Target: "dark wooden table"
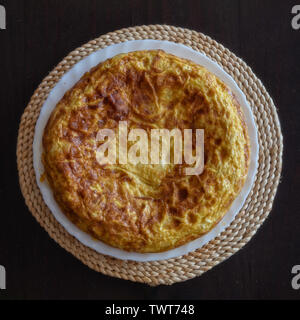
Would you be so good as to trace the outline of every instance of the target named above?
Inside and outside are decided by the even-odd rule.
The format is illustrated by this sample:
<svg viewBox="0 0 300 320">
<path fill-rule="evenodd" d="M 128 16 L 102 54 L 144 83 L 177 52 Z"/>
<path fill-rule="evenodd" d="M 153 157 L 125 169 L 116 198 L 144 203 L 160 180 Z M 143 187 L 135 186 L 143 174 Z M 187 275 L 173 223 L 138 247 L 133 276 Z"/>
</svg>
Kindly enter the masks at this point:
<svg viewBox="0 0 300 320">
<path fill-rule="evenodd" d="M 291 28 L 291 8 L 300 1 L 224 0 L 191 1 L 187 0 L 150 0 L 144 1 L 130 0 L 0 0 L 0 4 L 5 6 L 7 14 L 7 30 L 0 30 L 0 100 L 1 168 L 0 191 L 1 198 L 0 229 L 0 263 L 7 269 L 7 291 L 0 291 L 0 299 L 145 299 L 150 298 L 189 299 L 243 299 L 300 298 L 300 290 L 292 290 L 291 283 L 293 266 L 300 263 L 300 225 L 299 190 L 300 170 L 299 164 L 300 62 L 300 32 Z M 54 242 L 32 217 L 25 204 L 19 188 L 15 154 L 18 125 L 22 113 L 34 90 L 53 67 L 73 49 L 100 35 L 123 27 L 156 23 L 186 27 L 205 33 L 224 45 L 246 61 L 265 85 L 277 106 L 284 136 L 284 155 L 282 181 L 270 216 L 249 244 L 232 257 L 201 277 L 171 286 L 162 286 L 154 288 L 144 285 L 116 279 L 92 271 Z"/>
</svg>

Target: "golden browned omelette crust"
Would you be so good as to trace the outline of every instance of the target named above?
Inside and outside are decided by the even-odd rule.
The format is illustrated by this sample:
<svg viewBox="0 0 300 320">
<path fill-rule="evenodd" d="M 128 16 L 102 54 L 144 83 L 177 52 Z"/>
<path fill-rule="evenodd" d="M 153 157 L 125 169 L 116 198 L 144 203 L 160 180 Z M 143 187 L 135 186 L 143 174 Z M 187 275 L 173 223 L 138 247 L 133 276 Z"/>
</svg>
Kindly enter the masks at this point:
<svg viewBox="0 0 300 320">
<path fill-rule="evenodd" d="M 250 150 L 247 130 L 239 104 L 228 87 L 215 76 L 203 67 L 159 50 L 133 52 L 119 55 L 100 64 L 87 73 L 82 78 L 63 98 L 56 107 L 49 120 L 43 136 L 44 153 L 43 158 L 46 176 L 54 193 L 55 198 L 65 214 L 79 227 L 93 236 L 112 246 L 126 250 L 144 253 L 165 251 L 184 244 L 210 231 L 224 215 L 242 188 L 248 171 Z M 149 131 L 154 128 L 204 129 L 205 155 L 205 168 L 201 175 L 184 175 L 181 170 L 187 164 L 151 165 L 99 165 L 96 159 L 96 150 L 100 143 L 95 141 L 98 130 L 104 128 L 117 129 L 119 120 L 128 121 L 128 132 L 132 128 L 141 128 Z"/>
</svg>

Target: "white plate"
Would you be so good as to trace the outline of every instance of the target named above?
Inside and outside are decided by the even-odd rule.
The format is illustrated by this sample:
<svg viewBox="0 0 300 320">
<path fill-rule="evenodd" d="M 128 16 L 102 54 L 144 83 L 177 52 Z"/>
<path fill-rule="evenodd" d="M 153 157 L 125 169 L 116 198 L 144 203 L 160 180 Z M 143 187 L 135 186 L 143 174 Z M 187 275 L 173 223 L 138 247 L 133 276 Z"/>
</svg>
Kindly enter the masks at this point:
<svg viewBox="0 0 300 320">
<path fill-rule="evenodd" d="M 202 54 L 191 49 L 183 45 L 167 41 L 149 40 L 135 40 L 109 46 L 93 53 L 79 62 L 63 76 L 50 93 L 42 108 L 36 125 L 33 146 L 34 167 L 37 179 L 37 183 L 40 189 L 45 202 L 59 223 L 72 235 L 85 245 L 100 253 L 112 256 L 123 260 L 150 261 L 166 259 L 177 257 L 186 254 L 199 248 L 217 236 L 228 227 L 242 207 L 252 187 L 254 181 L 257 168 L 258 152 L 259 147 L 257 137 L 257 132 L 255 123 L 252 112 L 243 93 L 239 88 L 231 76 L 226 73 L 220 66 Z M 118 54 L 147 49 L 162 49 L 166 52 L 173 54 L 179 57 L 191 60 L 198 64 L 205 66 L 207 69 L 218 77 L 230 87 L 239 102 L 244 113 L 250 139 L 251 154 L 249 172 L 245 183 L 241 191 L 224 217 L 210 232 L 199 238 L 175 249 L 159 253 L 150 253 L 144 254 L 124 251 L 110 246 L 94 239 L 89 235 L 78 228 L 65 216 L 54 199 L 51 189 L 46 181 L 40 183 L 40 176 L 45 171 L 41 160 L 42 150 L 42 140 L 43 132 L 49 117 L 56 105 L 61 99 L 67 90 L 71 88 L 79 81 L 83 74 L 101 62 Z"/>
</svg>

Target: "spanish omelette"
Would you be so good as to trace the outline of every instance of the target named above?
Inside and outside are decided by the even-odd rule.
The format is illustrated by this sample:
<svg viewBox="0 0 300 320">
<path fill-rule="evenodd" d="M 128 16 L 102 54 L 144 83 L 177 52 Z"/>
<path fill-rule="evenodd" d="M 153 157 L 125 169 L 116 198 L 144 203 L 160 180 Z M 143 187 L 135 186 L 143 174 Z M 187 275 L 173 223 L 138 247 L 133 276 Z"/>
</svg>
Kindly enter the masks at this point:
<svg viewBox="0 0 300 320">
<path fill-rule="evenodd" d="M 250 152 L 249 137 L 241 108 L 232 91 L 219 79 L 202 66 L 159 50 L 132 52 L 118 55 L 101 63 L 83 76 L 75 86 L 67 92 L 51 114 L 43 135 L 43 161 L 46 177 L 53 191 L 54 197 L 67 217 L 80 228 L 94 237 L 112 246 L 125 250 L 143 253 L 165 251 L 177 247 L 197 238 L 211 230 L 225 214 L 243 186 L 248 172 Z M 182 175 L 183 164 L 136 164 L 99 165 L 95 155 L 99 144 L 96 140 L 97 132 L 102 128 L 116 129 L 119 121 L 127 121 L 129 128 L 141 128 L 147 131 L 159 128 L 204 129 L 204 144 L 205 166 L 202 175 Z"/>
</svg>

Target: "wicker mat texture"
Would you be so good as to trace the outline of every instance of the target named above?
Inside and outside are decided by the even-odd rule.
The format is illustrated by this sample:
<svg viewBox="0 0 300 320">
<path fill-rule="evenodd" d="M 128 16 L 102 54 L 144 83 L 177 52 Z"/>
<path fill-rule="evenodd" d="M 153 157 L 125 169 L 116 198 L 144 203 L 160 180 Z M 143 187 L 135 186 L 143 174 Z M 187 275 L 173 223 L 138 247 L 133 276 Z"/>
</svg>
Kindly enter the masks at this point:
<svg viewBox="0 0 300 320">
<path fill-rule="evenodd" d="M 223 46 L 202 33 L 168 25 L 149 25 L 127 28 L 106 34 L 86 44 L 70 53 L 42 82 L 34 93 L 22 116 L 19 130 L 17 148 L 17 158 L 20 186 L 29 210 L 40 224 L 57 243 L 92 269 L 107 275 L 133 281 L 145 283 L 153 286 L 163 284 L 171 284 L 187 280 L 201 275 L 238 251 L 250 240 L 267 217 L 270 212 L 281 174 L 283 144 L 281 131 L 276 109 L 272 100 L 262 83 L 244 62 Z M 254 115 L 258 131 L 259 147 L 259 164 L 255 182 L 243 207 L 229 227 L 222 233 L 200 249 L 183 256 L 162 261 L 144 262 L 124 261 L 100 254 L 85 246 L 69 234 L 56 220 L 45 204 L 37 185 L 33 164 L 33 141 L 35 126 L 41 109 L 51 90 L 65 73 L 79 61 L 93 52 L 116 43 L 141 39 L 150 39 L 165 40 L 183 44 L 197 51 L 201 52 L 219 64 L 226 72 L 232 76 L 240 88 L 245 94 Z"/>
</svg>

